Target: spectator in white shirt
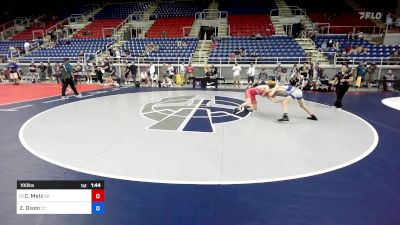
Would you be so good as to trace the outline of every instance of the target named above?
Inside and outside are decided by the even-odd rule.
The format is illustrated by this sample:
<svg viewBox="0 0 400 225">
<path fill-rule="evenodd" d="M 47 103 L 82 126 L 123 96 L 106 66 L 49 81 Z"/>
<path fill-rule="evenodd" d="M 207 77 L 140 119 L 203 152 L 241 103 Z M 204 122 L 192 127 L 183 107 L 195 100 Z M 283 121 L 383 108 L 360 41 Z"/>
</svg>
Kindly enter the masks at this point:
<svg viewBox="0 0 400 225">
<path fill-rule="evenodd" d="M 235 85 L 237 82 L 237 87 L 240 88 L 240 74 L 241 68 L 236 62 L 232 69 L 233 73 L 233 84 Z"/>
<path fill-rule="evenodd" d="M 385 23 L 388 27 L 388 29 L 392 29 L 391 28 L 393 24 L 393 18 L 391 13 L 388 13 L 386 17 L 386 19 Z"/>
<path fill-rule="evenodd" d="M 30 44 L 27 40 L 24 44 L 25 54 L 28 54 L 29 52 Z"/>
<path fill-rule="evenodd" d="M 253 63 L 251 63 L 251 64 L 247 71 L 248 79 L 248 83 L 249 87 L 251 85 L 249 84 L 254 85 L 255 69 L 255 67 Z"/>
</svg>

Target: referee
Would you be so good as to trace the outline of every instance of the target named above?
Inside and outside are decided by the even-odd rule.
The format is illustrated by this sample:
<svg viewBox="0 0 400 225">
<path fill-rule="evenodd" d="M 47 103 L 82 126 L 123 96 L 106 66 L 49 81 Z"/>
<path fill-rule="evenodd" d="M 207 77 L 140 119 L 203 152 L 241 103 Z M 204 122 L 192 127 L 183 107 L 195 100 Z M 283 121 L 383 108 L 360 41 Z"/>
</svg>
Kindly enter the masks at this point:
<svg viewBox="0 0 400 225">
<path fill-rule="evenodd" d="M 69 59 L 67 58 L 65 58 L 61 70 L 61 78 L 63 82 L 62 83 L 62 94 L 61 99 L 67 99 L 67 96 L 65 95 L 68 84 L 74 92 L 76 96 L 76 97 L 80 98 L 82 97 L 81 93 L 78 93 L 76 89 L 72 73 L 73 73 L 73 68 L 69 63 Z"/>
<path fill-rule="evenodd" d="M 336 92 L 337 98 L 334 104 L 335 107 L 338 108 L 343 108 L 342 101 L 343 98 L 349 88 L 349 82 L 352 82 L 353 80 L 353 76 L 352 78 L 351 72 L 346 64 L 344 64 L 343 66 L 342 64 L 341 70 L 335 76 L 333 82 L 336 88 Z"/>
</svg>

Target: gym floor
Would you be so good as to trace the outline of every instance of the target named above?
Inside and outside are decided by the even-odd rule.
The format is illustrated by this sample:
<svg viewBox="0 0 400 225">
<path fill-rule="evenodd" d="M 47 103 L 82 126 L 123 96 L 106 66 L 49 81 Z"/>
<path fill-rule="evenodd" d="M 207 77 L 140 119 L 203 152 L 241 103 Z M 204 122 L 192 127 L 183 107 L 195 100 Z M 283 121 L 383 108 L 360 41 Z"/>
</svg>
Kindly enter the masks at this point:
<svg viewBox="0 0 400 225">
<path fill-rule="evenodd" d="M 289 112 L 290 122 L 282 124 L 276 121 L 281 115 L 280 105 L 258 98 L 259 108 L 257 112 L 232 115 L 230 110 L 243 100 L 243 90 L 223 88 L 219 89 L 195 90 L 188 88 L 175 88 L 169 89 L 122 87 L 85 92 L 82 99 L 71 97 L 67 100 L 60 100 L 58 96 L 4 105 L 0 106 L 1 121 L 0 152 L 0 212 L 1 224 L 11 225 L 34 224 L 46 225 L 95 224 L 160 224 L 171 225 L 184 224 L 199 225 L 274 224 L 357 225 L 400 224 L 400 169 L 399 110 L 383 104 L 382 100 L 392 106 L 400 102 L 398 93 L 376 92 L 351 92 L 346 95 L 344 101 L 345 110 L 337 110 L 330 107 L 335 100 L 335 93 L 305 92 L 305 99 L 320 121 L 308 121 L 305 114 L 294 102 L 290 104 Z M 93 180 L 105 180 L 105 215 L 16 215 L 16 180 Z"/>
</svg>

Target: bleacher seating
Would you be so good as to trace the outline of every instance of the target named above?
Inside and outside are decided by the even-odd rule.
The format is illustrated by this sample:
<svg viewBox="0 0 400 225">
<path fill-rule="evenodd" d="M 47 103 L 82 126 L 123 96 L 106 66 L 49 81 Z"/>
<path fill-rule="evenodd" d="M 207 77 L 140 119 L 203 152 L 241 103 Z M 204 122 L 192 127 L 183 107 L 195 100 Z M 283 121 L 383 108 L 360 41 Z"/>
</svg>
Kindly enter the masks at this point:
<svg viewBox="0 0 400 225">
<path fill-rule="evenodd" d="M 154 14 L 159 18 L 170 17 L 190 17 L 190 16 L 194 17 L 196 12 L 200 12 L 209 7 L 207 2 L 197 1 L 193 2 L 189 1 L 182 1 L 172 2 L 174 1 L 169 2 L 163 1 L 157 9 Z"/>
<path fill-rule="evenodd" d="M 373 31 L 373 28 L 368 28 L 364 26 L 376 26 L 375 23 L 368 19 L 360 19 L 360 15 L 352 9 L 348 3 L 343 0 L 325 0 L 323 4 L 329 7 L 321 7 L 321 5 L 317 3 L 312 1 L 292 0 L 286 0 L 287 4 L 293 6 L 298 6 L 302 8 L 306 9 L 307 14 L 311 20 L 315 23 L 330 23 L 330 26 L 337 26 L 329 28 L 329 33 L 338 34 L 342 34 L 347 33 L 353 31 L 353 26 L 359 26 L 356 28 L 356 32 L 360 31 L 362 32 L 369 33 Z M 323 24 L 322 26 L 327 26 Z"/>
<path fill-rule="evenodd" d="M 8 41 L 0 41 L 0 57 L 1 55 L 4 59 L 7 58 L 6 55 L 9 56 L 10 56 L 10 52 L 9 49 L 10 47 L 14 47 L 19 46 L 23 48 L 24 44 L 24 41 L 22 40 L 12 40 Z"/>
<path fill-rule="evenodd" d="M 115 28 L 122 23 L 124 19 L 109 19 L 107 20 L 96 20 L 86 26 L 75 34 L 74 33 L 74 38 L 103 38 L 103 28 Z M 104 30 L 104 33 L 105 37 L 111 37 L 112 35 L 112 30 Z"/>
<path fill-rule="evenodd" d="M 290 63 L 297 62 L 299 57 L 305 57 L 306 55 L 304 51 L 300 46 L 293 38 L 284 36 L 273 36 L 269 37 L 263 37 L 257 40 L 257 39 L 250 37 L 224 37 L 215 49 L 210 52 L 209 63 L 228 63 L 229 54 L 243 47 L 247 54 L 246 57 L 237 58 L 238 63 L 254 61 L 250 54 L 256 52 L 257 64 L 272 64 L 277 62 L 277 60 L 283 63 Z M 303 62 L 306 58 L 302 58 L 299 62 Z M 266 57 L 271 57 L 267 59 Z"/>
<path fill-rule="evenodd" d="M 62 39 L 58 47 L 46 49 L 41 49 L 33 52 L 29 55 L 24 57 L 19 60 L 21 62 L 29 62 L 33 61 L 38 62 L 42 61 L 43 62 L 47 62 L 48 59 L 52 62 L 62 62 L 64 58 L 69 58 L 71 62 L 79 61 L 79 55 L 81 51 L 88 54 L 96 54 L 100 51 L 105 50 L 107 46 L 113 43 L 115 41 L 112 39 Z"/>
<path fill-rule="evenodd" d="M 274 0 L 257 0 L 253 1 L 250 3 L 245 0 L 220 0 L 219 3 L 219 10 L 222 11 L 226 11 L 231 15 L 252 14 L 269 14 L 271 9 L 273 9 L 277 8 L 277 7 Z"/>
<path fill-rule="evenodd" d="M 337 41 L 339 42 L 339 49 L 328 48 L 324 51 L 330 52 L 328 58 L 333 59 L 334 55 L 334 52 L 339 52 L 351 45 L 354 48 L 359 47 L 368 48 L 368 51 L 363 53 L 353 53 L 346 55 L 351 58 L 356 57 L 355 62 L 367 61 L 380 62 L 382 57 L 384 61 L 388 60 L 391 54 L 395 51 L 400 49 L 400 45 L 379 45 L 373 44 L 366 40 L 358 40 L 360 39 L 352 40 L 348 40 L 345 35 L 320 35 L 315 40 L 315 44 L 319 47 L 321 47 L 322 43 L 327 42 L 330 40 Z"/>
<path fill-rule="evenodd" d="M 153 52 L 148 55 L 144 56 L 144 62 L 157 62 L 158 58 L 160 63 L 176 63 L 184 61 L 187 62 L 196 48 L 198 42 L 197 38 L 186 37 L 184 38 L 148 38 L 134 39 L 127 42 L 122 46 L 122 50 L 128 50 L 132 53 L 130 59 L 137 60 L 141 55 L 142 57 L 146 46 L 150 44 L 158 45 L 159 49 Z M 188 45 L 185 47 L 178 47 L 178 41 L 184 42 Z"/>
<path fill-rule="evenodd" d="M 267 15 L 233 15 L 228 17 L 228 23 L 230 27 L 230 36 L 250 36 L 258 33 L 264 36 L 270 36 L 275 33 L 275 30 L 269 16 Z"/>
<path fill-rule="evenodd" d="M 330 26 L 340 26 L 338 27 L 331 27 L 329 33 L 340 34 L 348 33 L 353 31 L 353 26 L 359 26 L 356 28 L 356 32 L 360 31 L 368 33 L 373 28 L 370 28 L 377 25 L 370 20 L 360 19 L 360 14 L 353 12 L 340 12 L 334 17 L 328 15 L 324 13 L 309 13 L 308 15 L 313 22 L 324 23 L 330 23 Z M 365 26 L 371 26 L 369 28 Z"/>
<path fill-rule="evenodd" d="M 178 18 L 161 18 L 157 20 L 156 21 L 147 32 L 147 37 L 152 38 L 156 37 L 160 37 L 162 36 L 162 32 L 165 31 L 167 37 L 182 37 L 183 35 L 183 27 L 191 27 L 194 21 L 194 17 L 180 17 Z M 190 31 L 190 29 L 185 29 L 185 37 Z"/>
<path fill-rule="evenodd" d="M 101 20 L 108 19 L 123 19 L 127 18 L 130 14 L 135 13 L 140 13 L 146 11 L 148 7 L 153 3 L 151 2 L 129 2 L 127 3 L 116 3 L 109 5 L 108 5 L 100 12 L 95 16 L 95 19 L 103 19 Z"/>
<path fill-rule="evenodd" d="M 46 22 L 46 25 L 43 27 L 31 27 L 19 33 L 18 33 L 11 37 L 12 40 L 30 40 L 39 38 L 43 38 L 43 34 L 48 29 L 57 23 L 58 22 L 52 21 L 50 22 Z M 43 31 L 43 33 L 37 32 L 33 37 L 33 31 Z"/>
</svg>

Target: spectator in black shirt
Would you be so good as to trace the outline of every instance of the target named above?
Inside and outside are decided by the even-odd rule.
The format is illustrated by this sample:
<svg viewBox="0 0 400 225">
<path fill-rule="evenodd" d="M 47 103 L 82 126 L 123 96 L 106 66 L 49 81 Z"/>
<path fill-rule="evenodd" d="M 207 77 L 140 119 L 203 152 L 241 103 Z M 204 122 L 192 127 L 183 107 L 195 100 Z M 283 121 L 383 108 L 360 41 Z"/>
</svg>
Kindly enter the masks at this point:
<svg viewBox="0 0 400 225">
<path fill-rule="evenodd" d="M 38 66 L 39 70 L 40 81 L 44 81 L 46 80 L 46 76 L 47 68 L 43 63 L 44 62 L 40 62 L 40 65 Z"/>
<path fill-rule="evenodd" d="M 133 62 L 132 62 L 130 66 L 129 67 L 129 68 L 132 78 L 134 85 L 136 81 L 137 67 Z"/>
<path fill-rule="evenodd" d="M 342 101 L 343 98 L 349 88 L 349 82 L 352 82 L 353 80 L 353 75 L 352 77 L 351 72 L 349 69 L 347 65 L 343 65 L 341 69 L 335 76 L 333 81 L 333 85 L 335 85 L 337 98 L 334 104 L 335 107 L 338 108 L 343 108 Z"/>
</svg>

